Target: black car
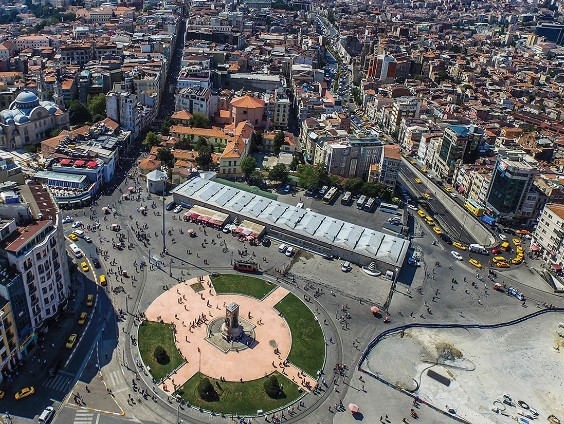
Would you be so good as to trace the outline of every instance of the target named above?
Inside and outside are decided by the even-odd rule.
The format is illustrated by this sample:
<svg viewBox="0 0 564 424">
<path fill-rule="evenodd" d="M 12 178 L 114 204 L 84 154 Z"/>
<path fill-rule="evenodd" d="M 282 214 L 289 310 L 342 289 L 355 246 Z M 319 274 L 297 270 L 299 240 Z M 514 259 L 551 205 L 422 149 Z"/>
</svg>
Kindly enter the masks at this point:
<svg viewBox="0 0 564 424">
<path fill-rule="evenodd" d="M 443 233 L 440 235 L 443 241 L 450 245 L 452 245 L 453 242 L 451 238 L 445 233 Z"/>
<path fill-rule="evenodd" d="M 101 268 L 101 266 L 100 262 L 97 258 L 93 258 L 92 261 L 93 266 L 97 269 Z"/>
<path fill-rule="evenodd" d="M 176 203 L 173 201 L 172 201 L 166 205 L 166 209 L 167 211 L 171 211 L 176 207 Z"/>
<path fill-rule="evenodd" d="M 306 189 L 305 196 L 312 197 L 316 195 L 317 191 L 317 189 L 316 188 L 312 188 L 307 190 Z"/>
</svg>

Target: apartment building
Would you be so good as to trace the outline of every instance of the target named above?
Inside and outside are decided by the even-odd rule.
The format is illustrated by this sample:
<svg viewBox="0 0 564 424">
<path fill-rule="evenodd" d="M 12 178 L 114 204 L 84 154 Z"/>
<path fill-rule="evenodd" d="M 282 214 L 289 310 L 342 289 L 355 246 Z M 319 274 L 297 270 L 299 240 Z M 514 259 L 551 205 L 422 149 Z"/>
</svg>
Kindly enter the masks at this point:
<svg viewBox="0 0 564 424">
<path fill-rule="evenodd" d="M 539 221 L 533 235 L 532 249 L 540 252 L 544 260 L 549 263 L 554 270 L 560 272 L 564 266 L 564 205 L 556 204 L 546 204 L 543 209 L 539 217 Z"/>
<path fill-rule="evenodd" d="M 36 332 L 42 328 L 48 320 L 57 316 L 66 304 L 69 294 L 70 280 L 61 215 L 50 192 L 40 184 L 19 185 L 16 193 L 3 194 L 4 203 L 0 205 L 0 217 L 6 220 L 18 220 L 7 228 L 6 235 L 0 243 L 0 255 L 22 276 L 27 306 L 30 313 L 32 331 Z"/>
<path fill-rule="evenodd" d="M 198 113 L 202 113 L 209 117 L 212 117 L 211 102 L 212 94 L 210 88 L 197 86 L 193 86 L 180 89 L 175 95 L 175 110 L 178 111 L 184 110 L 190 112 L 191 114 Z"/>
<path fill-rule="evenodd" d="M 396 145 L 384 145 L 383 150 L 379 164 L 379 181 L 385 185 L 393 191 L 396 185 L 401 162 L 401 158 L 400 147 Z"/>
<path fill-rule="evenodd" d="M 432 165 L 432 169 L 442 178 L 451 183 L 455 168 L 458 163 L 474 163 L 478 156 L 479 145 L 484 133 L 483 130 L 471 125 L 451 125 L 445 128 L 438 153 Z"/>
</svg>

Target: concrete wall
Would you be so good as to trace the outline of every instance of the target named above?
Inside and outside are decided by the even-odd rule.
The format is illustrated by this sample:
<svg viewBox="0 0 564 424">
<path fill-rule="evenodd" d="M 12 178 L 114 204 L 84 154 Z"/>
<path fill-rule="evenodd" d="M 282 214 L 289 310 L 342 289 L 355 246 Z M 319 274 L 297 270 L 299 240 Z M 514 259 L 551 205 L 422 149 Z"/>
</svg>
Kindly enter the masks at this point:
<svg viewBox="0 0 564 424">
<path fill-rule="evenodd" d="M 424 181 L 427 189 L 443 205 L 462 227 L 476 239 L 477 243 L 487 247 L 495 245 L 496 240 L 492 232 L 487 228 L 473 216 L 466 211 L 463 206 L 459 205 L 449 194 L 429 180 L 426 175 L 421 172 L 404 158 L 402 157 L 403 166 L 409 167 L 411 171 Z"/>
</svg>

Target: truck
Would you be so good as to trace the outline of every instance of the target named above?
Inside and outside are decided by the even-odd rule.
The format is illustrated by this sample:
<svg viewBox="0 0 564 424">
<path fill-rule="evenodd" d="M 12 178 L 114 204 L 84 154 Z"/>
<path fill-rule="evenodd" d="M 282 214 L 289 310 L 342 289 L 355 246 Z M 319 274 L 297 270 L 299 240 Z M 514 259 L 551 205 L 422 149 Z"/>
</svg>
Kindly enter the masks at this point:
<svg viewBox="0 0 564 424">
<path fill-rule="evenodd" d="M 507 295 L 511 295 L 515 297 L 519 300 L 521 301 L 525 301 L 525 298 L 523 294 L 519 291 L 513 287 L 509 287 L 507 290 Z"/>
<path fill-rule="evenodd" d="M 468 247 L 469 251 L 475 253 L 483 254 L 486 255 L 488 254 L 488 250 L 483 246 L 478 244 L 470 244 Z"/>
</svg>

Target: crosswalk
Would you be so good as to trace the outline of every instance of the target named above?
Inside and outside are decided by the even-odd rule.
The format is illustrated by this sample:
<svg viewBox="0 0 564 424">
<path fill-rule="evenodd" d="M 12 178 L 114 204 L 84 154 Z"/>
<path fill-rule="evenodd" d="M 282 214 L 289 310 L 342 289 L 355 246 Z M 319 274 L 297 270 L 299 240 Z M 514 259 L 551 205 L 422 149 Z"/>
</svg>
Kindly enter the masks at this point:
<svg viewBox="0 0 564 424">
<path fill-rule="evenodd" d="M 43 384 L 43 386 L 51 390 L 61 392 L 67 392 L 70 388 L 71 377 L 58 373 L 57 375 L 46 380 Z"/>
<path fill-rule="evenodd" d="M 76 411 L 75 418 L 73 422 L 75 424 L 91 424 L 93 421 L 95 415 L 98 415 L 88 410 L 82 409 L 80 409 Z"/>
<path fill-rule="evenodd" d="M 107 372 L 103 371 L 102 374 L 108 388 L 113 388 L 117 386 L 121 386 L 122 380 L 120 371 Z"/>
</svg>

